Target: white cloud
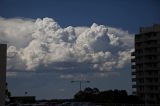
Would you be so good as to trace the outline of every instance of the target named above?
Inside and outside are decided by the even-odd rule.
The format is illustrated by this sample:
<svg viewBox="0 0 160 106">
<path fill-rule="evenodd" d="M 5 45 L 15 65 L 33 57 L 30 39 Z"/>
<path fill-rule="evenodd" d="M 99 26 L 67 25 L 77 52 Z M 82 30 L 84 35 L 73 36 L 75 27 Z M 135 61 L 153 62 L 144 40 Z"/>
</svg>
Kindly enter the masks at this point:
<svg viewBox="0 0 160 106">
<path fill-rule="evenodd" d="M 110 76 L 117 76 L 121 75 L 117 72 L 108 72 L 110 73 L 106 72 L 108 73 L 104 72 L 97 72 L 93 73 L 93 78 L 97 78 L 95 79 L 100 78 L 104 78 Z"/>
<path fill-rule="evenodd" d="M 118 76 L 121 74 L 119 72 L 113 71 L 107 72 L 103 71 L 97 72 L 95 71 L 91 73 L 77 73 L 63 74 L 59 75 L 59 78 L 72 81 L 72 80 L 75 81 L 81 81 L 79 80 L 85 81 L 93 78 L 93 79 L 97 78 L 95 79 L 104 78 L 105 78 L 109 76 Z"/>
<path fill-rule="evenodd" d="M 123 68 L 124 65 L 130 62 L 131 58 L 131 52 L 134 50 L 132 49 L 130 50 L 126 51 L 128 50 L 124 51 L 119 51 L 118 54 L 118 58 L 117 67 L 119 68 Z"/>
<path fill-rule="evenodd" d="M 83 73 L 78 73 L 74 74 L 76 73 L 72 74 L 73 73 L 69 74 L 61 74 L 60 77 L 62 79 L 75 80 L 75 81 L 78 80 L 76 81 L 83 80 L 87 80 L 87 79 L 89 76 Z"/>
<path fill-rule="evenodd" d="M 30 42 L 32 38 L 31 34 L 33 33 L 34 27 L 34 21 L 30 19 L 23 19 L 17 18 L 9 19 L 5 19 L 0 17 L 0 41 L 3 43 L 7 42 L 10 45 L 18 47 L 16 48 L 21 48 L 27 46 L 29 42 Z"/>
<path fill-rule="evenodd" d="M 7 72 L 6 75 L 8 77 L 13 77 L 17 76 L 17 72 Z"/>
<path fill-rule="evenodd" d="M 28 70 L 30 71 L 35 70 L 39 67 L 43 66 L 46 67 L 51 66 L 58 62 L 64 64 L 64 62 L 69 63 L 71 62 L 79 64 L 83 63 L 87 63 L 88 67 L 94 70 L 106 71 L 110 71 L 116 68 L 122 68 L 129 63 L 130 57 L 130 52 L 133 46 L 133 36 L 126 31 L 119 29 L 102 25 L 98 25 L 94 23 L 89 27 L 80 27 L 82 26 L 74 27 L 70 26 L 65 28 L 60 27 L 60 26 L 57 22 L 50 18 L 46 18 L 34 20 L 28 19 L 8 19 L 0 18 L 0 42 L 4 43 L 4 41 L 8 42 L 8 66 L 8 70 L 12 69 L 13 70 Z M 63 67 L 64 70 L 68 68 Z M 70 75 L 66 77 L 71 77 Z M 61 68 L 61 65 L 58 66 Z M 74 70 L 74 66 L 72 66 Z M 63 77 L 65 76 L 60 76 Z"/>
<path fill-rule="evenodd" d="M 60 78 L 65 79 L 70 79 L 74 78 L 74 76 L 70 74 L 64 74 L 60 75 Z"/>
<path fill-rule="evenodd" d="M 60 89 L 58 89 L 58 91 L 63 92 L 66 90 L 63 88 Z"/>
</svg>

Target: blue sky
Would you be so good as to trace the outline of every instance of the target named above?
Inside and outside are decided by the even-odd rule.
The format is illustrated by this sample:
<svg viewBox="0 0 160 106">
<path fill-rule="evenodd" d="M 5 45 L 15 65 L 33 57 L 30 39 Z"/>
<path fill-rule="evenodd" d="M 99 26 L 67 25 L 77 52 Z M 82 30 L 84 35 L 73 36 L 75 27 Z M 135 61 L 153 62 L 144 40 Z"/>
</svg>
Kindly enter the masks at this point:
<svg viewBox="0 0 160 106">
<path fill-rule="evenodd" d="M 139 26 L 146 26 L 151 25 L 155 23 L 159 23 L 160 16 L 159 12 L 160 10 L 160 6 L 159 8 L 160 1 L 158 0 L 135 0 L 137 1 L 129 0 L 119 0 L 121 1 L 113 0 L 99 0 L 101 1 L 95 0 L 46 0 L 48 1 L 42 0 L 1 0 L 0 7 L 0 12 L 2 17 L 11 18 L 15 17 L 34 18 L 38 18 L 49 17 L 53 18 L 57 21 L 58 21 L 61 26 L 70 26 L 68 25 L 77 26 L 81 26 L 90 25 L 94 22 L 100 24 L 110 25 L 110 26 L 122 28 L 131 32 L 137 32 Z"/>
<path fill-rule="evenodd" d="M 110 52 L 113 56 L 113 61 L 107 64 L 100 64 L 103 62 L 107 62 L 112 60 L 107 57 L 106 60 L 99 58 L 99 63 L 93 65 L 94 68 L 89 68 L 92 66 L 90 60 L 85 61 L 81 59 L 81 55 L 73 55 L 76 59 L 71 56 L 67 57 L 65 53 L 63 55 L 63 51 L 56 49 L 58 52 L 62 53 L 62 58 L 52 52 L 55 56 L 53 60 L 48 60 L 47 66 L 43 63 L 40 62 L 36 64 L 30 66 L 30 62 L 24 64 L 29 67 L 25 68 L 23 64 L 16 64 L 19 58 L 15 56 L 11 61 L 9 60 L 8 65 L 8 71 L 13 73 L 8 73 L 7 80 L 9 84 L 9 88 L 14 96 L 19 95 L 24 95 L 25 90 L 29 92 L 28 95 L 36 95 L 38 99 L 65 98 L 72 98 L 74 93 L 79 90 L 78 84 L 71 84 L 69 80 L 75 79 L 75 77 L 82 79 L 91 80 L 91 83 L 83 85 L 83 88 L 88 86 L 91 87 L 97 87 L 102 90 L 115 89 L 124 89 L 131 93 L 131 73 L 130 64 L 127 59 L 129 57 L 124 57 L 128 63 L 119 68 L 121 66 L 117 66 L 119 59 L 123 59 L 118 54 L 119 51 L 126 53 L 133 48 L 133 44 L 129 44 L 129 39 L 133 37 L 133 35 L 139 31 L 139 27 L 144 26 L 149 26 L 160 23 L 160 1 L 158 0 L 1 0 L 0 7 L 0 11 L 1 23 L 0 28 L 10 32 L 11 35 L 3 34 L 7 32 L 0 30 L 1 34 L 1 40 L 5 40 L 9 42 L 8 47 L 13 46 L 7 50 L 13 53 L 18 53 L 19 57 L 27 60 L 25 61 L 32 61 L 28 57 L 27 51 L 31 49 L 35 49 L 39 50 L 38 46 L 35 47 L 31 46 L 33 38 L 32 39 L 29 35 L 32 31 L 32 25 L 39 25 L 44 22 L 54 23 L 54 21 L 44 17 L 48 17 L 55 20 L 56 24 L 55 26 L 61 26 L 65 31 L 69 32 L 71 28 L 64 29 L 69 26 L 72 26 L 74 30 L 77 30 L 81 32 L 81 27 L 85 32 L 90 27 L 89 32 L 100 31 L 95 33 L 98 34 L 102 32 L 99 39 L 93 43 L 85 40 L 83 41 L 75 40 L 78 38 L 72 38 L 72 41 L 68 41 L 70 45 L 73 41 L 85 43 L 91 47 L 95 53 L 92 55 L 105 56 L 106 52 Z M 106 35 L 112 34 L 119 37 L 120 41 L 119 45 L 113 43 L 112 46 L 108 44 L 108 40 L 104 40 L 105 38 L 103 34 L 106 34 L 105 29 L 106 27 L 110 32 Z M 43 33 L 38 30 L 34 28 L 34 35 L 39 36 L 38 38 L 34 38 L 36 43 L 35 44 L 41 40 L 39 34 Z M 20 25 L 24 26 L 24 30 L 17 32 Z M 87 33 L 85 33 L 89 35 L 82 34 L 82 38 L 90 36 L 92 37 L 94 36 Z M 102 70 L 100 71 L 93 70 L 98 65 L 102 65 L 96 70 Z M 19 37 L 20 34 L 29 36 L 29 37 Z M 94 23 L 105 26 L 101 26 L 91 25 Z M 56 48 L 53 41 L 51 48 Z M 41 18 L 41 20 L 35 22 L 36 18 Z M 71 36 L 67 34 L 67 36 L 74 37 L 78 35 L 76 31 L 75 36 Z M 25 56 L 21 56 L 21 48 L 23 52 Z M 131 46 L 120 46 L 125 44 L 125 43 Z M 65 59 L 63 62 L 58 59 Z M 101 69 L 105 65 L 108 67 Z M 105 70 L 110 70 L 109 72 L 103 71 Z M 18 34 L 17 38 L 14 34 Z M 47 49 L 51 49 L 48 45 Z M 63 45 L 58 45 L 59 48 Z M 77 50 L 72 50 L 77 53 Z M 17 66 L 22 66 L 18 69 Z M 46 29 L 44 26 L 42 29 Z M 68 47 L 72 49 L 74 47 Z M 93 54 L 87 52 L 88 54 Z M 55 63 L 55 58 L 57 60 Z M 11 36 L 12 34 L 15 36 Z M 64 40 L 63 38 L 60 40 Z M 43 59 L 43 61 L 47 58 Z"/>
</svg>

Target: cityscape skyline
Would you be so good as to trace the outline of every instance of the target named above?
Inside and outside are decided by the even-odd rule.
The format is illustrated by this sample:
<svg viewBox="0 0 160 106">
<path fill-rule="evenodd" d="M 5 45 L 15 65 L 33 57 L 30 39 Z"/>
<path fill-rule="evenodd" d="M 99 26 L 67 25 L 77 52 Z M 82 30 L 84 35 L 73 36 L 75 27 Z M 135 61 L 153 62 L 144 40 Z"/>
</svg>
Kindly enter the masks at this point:
<svg viewBox="0 0 160 106">
<path fill-rule="evenodd" d="M 129 54 L 133 49 L 133 43 L 134 34 L 139 32 L 139 27 L 144 26 L 150 26 L 156 23 L 160 23 L 159 6 L 160 2 L 157 0 L 128 1 L 128 0 L 117 1 L 105 0 L 99 1 L 97 0 L 93 1 L 89 0 L 83 1 L 64 0 L 42 1 L 44 0 L 26 1 L 17 0 L 11 1 L 7 0 L 5 1 L 1 1 L 0 8 L 0 43 L 7 42 L 8 44 L 8 53 L 7 77 L 8 87 L 14 96 L 23 95 L 27 91 L 29 95 L 34 95 L 38 97 L 38 99 L 65 98 L 72 98 L 74 93 L 79 90 L 79 85 L 70 83 L 71 80 L 89 80 L 92 82 L 88 84 L 83 84 L 82 88 L 88 87 L 97 87 L 101 90 L 112 89 L 125 89 L 131 94 L 132 90 L 131 75 L 131 67 Z"/>
</svg>

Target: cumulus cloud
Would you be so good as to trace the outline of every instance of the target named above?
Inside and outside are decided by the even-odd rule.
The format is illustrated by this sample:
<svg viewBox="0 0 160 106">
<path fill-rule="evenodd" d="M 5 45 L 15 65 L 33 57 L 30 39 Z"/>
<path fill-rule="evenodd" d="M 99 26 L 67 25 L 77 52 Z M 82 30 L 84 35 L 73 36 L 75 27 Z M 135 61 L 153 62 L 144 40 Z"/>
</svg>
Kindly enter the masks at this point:
<svg viewBox="0 0 160 106">
<path fill-rule="evenodd" d="M 75 74 L 62 74 L 58 77 L 62 78 L 60 79 L 64 79 L 68 80 L 66 79 L 71 80 L 87 80 L 87 79 L 89 76 L 88 75 L 83 73 L 84 74 L 80 73 L 82 74 L 77 73 Z"/>
<path fill-rule="evenodd" d="M 34 29 L 33 26 L 34 28 L 34 21 L 30 19 L 12 18 L 14 19 L 5 19 L 0 17 L 0 42 L 2 43 L 6 43 L 10 46 L 14 46 L 18 48 L 22 48 L 26 47 L 31 40 L 32 38 L 32 36 L 30 36 L 32 33 Z"/>
<path fill-rule="evenodd" d="M 97 72 L 87 73 L 76 73 L 62 74 L 59 75 L 59 78 L 67 80 L 76 80 L 74 81 L 79 80 L 83 80 L 81 81 L 86 80 L 88 80 L 93 78 L 93 79 L 97 78 L 95 79 L 104 78 L 105 78 L 109 76 L 115 76 L 113 77 L 118 76 L 121 74 L 117 71 L 112 71 L 108 72 L 104 71 L 95 71 Z"/>
<path fill-rule="evenodd" d="M 59 78 L 66 79 L 71 79 L 75 77 L 71 74 L 64 74 L 66 75 L 63 74 L 59 76 L 61 77 Z"/>
<path fill-rule="evenodd" d="M 107 73 L 109 72 L 105 73 L 107 72 L 97 72 L 93 73 L 93 76 L 92 77 L 97 79 L 98 78 L 102 78 L 110 76 L 119 76 L 120 73 L 118 72 L 113 72 Z"/>
<path fill-rule="evenodd" d="M 16 18 L 17 19 L 8 19 L 0 18 L 0 43 L 7 42 L 8 44 L 8 49 L 7 53 L 8 57 L 8 64 L 7 66 L 8 70 L 22 70 L 31 71 L 36 70 L 40 67 L 46 68 L 51 67 L 63 70 L 68 69 L 68 65 L 65 67 L 64 63 L 69 64 L 70 63 L 74 63 L 74 65 L 71 65 L 72 70 L 80 64 L 85 64 L 90 70 L 101 71 L 111 71 L 115 69 L 122 68 L 129 63 L 130 57 L 130 53 L 132 49 L 133 45 L 133 36 L 126 31 L 120 29 L 107 26 L 101 25 L 94 23 L 89 27 L 88 26 L 84 27 L 79 26 L 75 27 L 69 26 L 63 29 L 54 19 L 50 18 L 36 19 L 37 20 Z M 61 78 L 69 78 L 73 77 L 72 75 L 64 76 L 62 74 Z M 59 65 L 54 65 L 57 64 Z"/>
<path fill-rule="evenodd" d="M 16 77 L 17 75 L 17 73 L 15 72 L 7 72 L 6 75 L 8 77 Z"/>
</svg>

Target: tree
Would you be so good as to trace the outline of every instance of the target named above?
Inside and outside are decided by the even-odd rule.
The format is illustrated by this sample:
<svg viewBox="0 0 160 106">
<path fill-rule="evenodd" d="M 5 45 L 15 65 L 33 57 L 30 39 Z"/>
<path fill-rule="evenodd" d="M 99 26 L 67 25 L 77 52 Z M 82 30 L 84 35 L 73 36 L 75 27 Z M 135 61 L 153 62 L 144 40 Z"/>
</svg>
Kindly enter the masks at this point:
<svg viewBox="0 0 160 106">
<path fill-rule="evenodd" d="M 86 101 L 91 102 L 95 100 L 96 99 L 98 98 L 95 96 L 99 94 L 99 89 L 97 88 L 93 88 L 93 89 L 89 87 L 87 88 L 86 88 L 82 91 L 80 91 L 74 95 L 74 98 L 79 101 Z"/>
<path fill-rule="evenodd" d="M 76 101 L 86 102 L 90 102 L 105 103 L 119 103 L 123 104 L 127 103 L 131 104 L 142 103 L 144 102 L 142 101 L 137 97 L 132 95 L 128 95 L 126 91 L 124 90 L 113 90 L 99 91 L 99 89 L 97 88 L 92 88 L 94 89 L 87 87 L 89 88 L 86 88 L 82 91 L 78 91 L 80 92 L 76 93 L 74 97 Z"/>
<path fill-rule="evenodd" d="M 100 93 L 99 89 L 97 88 L 93 88 L 93 93 L 96 94 Z"/>
<path fill-rule="evenodd" d="M 94 93 L 94 90 L 92 88 L 88 87 L 84 89 L 84 93 L 86 93 L 90 94 Z"/>
<path fill-rule="evenodd" d="M 5 93 L 6 97 L 6 101 L 9 101 L 10 96 L 11 98 L 11 93 L 8 89 L 8 83 L 6 83 L 6 88 Z"/>
</svg>

